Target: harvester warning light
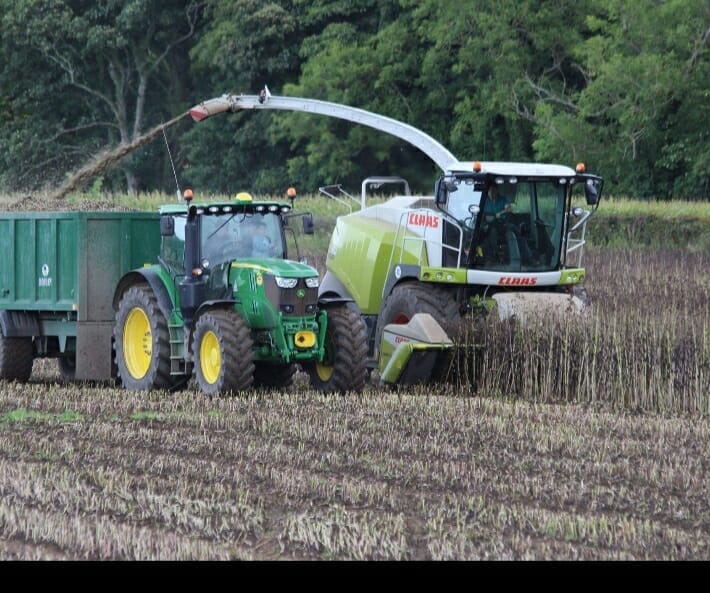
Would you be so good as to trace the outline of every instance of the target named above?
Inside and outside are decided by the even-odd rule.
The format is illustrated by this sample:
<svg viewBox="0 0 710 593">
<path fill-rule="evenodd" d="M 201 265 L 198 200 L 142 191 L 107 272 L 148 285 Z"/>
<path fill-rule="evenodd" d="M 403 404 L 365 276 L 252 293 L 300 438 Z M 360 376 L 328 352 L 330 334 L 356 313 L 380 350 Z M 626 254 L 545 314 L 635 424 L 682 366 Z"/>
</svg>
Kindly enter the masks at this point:
<svg viewBox="0 0 710 593">
<path fill-rule="evenodd" d="M 193 191 L 188 188 L 184 191 L 183 195 L 183 199 L 188 202 L 190 202 L 193 198 Z"/>
<path fill-rule="evenodd" d="M 475 172 L 479 172 L 482 170 L 482 166 L 481 162 L 477 161 L 476 160 L 473 164 L 473 171 Z"/>
<path fill-rule="evenodd" d="M 586 167 L 584 163 L 583 162 L 579 162 L 576 166 L 576 172 L 582 174 L 580 173 L 584 173 L 586 171 Z"/>
<path fill-rule="evenodd" d="M 252 201 L 252 196 L 247 192 L 240 192 L 235 196 L 236 200 L 241 201 Z"/>
</svg>

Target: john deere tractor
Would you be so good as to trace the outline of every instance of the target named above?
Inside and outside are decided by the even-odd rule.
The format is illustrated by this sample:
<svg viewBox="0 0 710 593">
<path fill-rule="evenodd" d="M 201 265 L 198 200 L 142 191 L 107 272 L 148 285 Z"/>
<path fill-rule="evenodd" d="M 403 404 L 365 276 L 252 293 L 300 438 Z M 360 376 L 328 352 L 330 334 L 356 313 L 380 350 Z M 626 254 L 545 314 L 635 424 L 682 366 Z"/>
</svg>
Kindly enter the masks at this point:
<svg viewBox="0 0 710 593">
<path fill-rule="evenodd" d="M 315 269 L 303 263 L 289 260 L 285 238 L 286 225 L 293 213 L 288 203 L 254 201 L 249 194 L 239 193 L 235 201 L 202 203 L 185 205 L 170 205 L 160 208 L 161 249 L 157 264 L 129 272 L 119 282 L 114 299 L 116 314 L 114 333 L 118 373 L 125 386 L 134 389 L 169 387 L 193 374 L 198 386 L 206 394 L 247 389 L 251 386 L 284 387 L 290 384 L 298 364 L 306 370 L 315 389 L 328 392 L 361 389 L 365 383 L 366 326 L 356 312 L 347 307 L 347 298 L 318 298 L 319 278 Z M 311 215 L 303 216 L 305 232 L 313 232 Z"/>
<path fill-rule="evenodd" d="M 393 383 L 428 381 L 439 354 L 451 347 L 450 331 L 465 316 L 475 311 L 489 312 L 495 310 L 502 319 L 549 313 L 576 315 L 584 311 L 589 301 L 581 285 L 586 274 L 581 264 L 587 218 L 594 212 L 572 204 L 573 189 L 582 186 L 587 205 L 598 208 L 604 180 L 587 172 L 581 162 L 575 169 L 553 164 L 459 161 L 450 151 L 422 131 L 401 122 L 357 108 L 311 99 L 272 96 L 266 87 L 257 95 L 226 95 L 201 103 L 189 111 L 197 122 L 218 113 L 254 109 L 270 109 L 299 111 L 350 120 L 401 138 L 426 153 L 442 170 L 433 196 L 411 196 L 405 183 L 405 194 L 368 207 L 364 183 L 359 211 L 338 218 L 327 254 L 327 270 L 319 288 L 320 299 L 350 299 L 367 325 L 368 367 L 379 367 L 384 382 Z M 378 182 L 402 182 L 401 178 L 378 178 Z"/>
</svg>

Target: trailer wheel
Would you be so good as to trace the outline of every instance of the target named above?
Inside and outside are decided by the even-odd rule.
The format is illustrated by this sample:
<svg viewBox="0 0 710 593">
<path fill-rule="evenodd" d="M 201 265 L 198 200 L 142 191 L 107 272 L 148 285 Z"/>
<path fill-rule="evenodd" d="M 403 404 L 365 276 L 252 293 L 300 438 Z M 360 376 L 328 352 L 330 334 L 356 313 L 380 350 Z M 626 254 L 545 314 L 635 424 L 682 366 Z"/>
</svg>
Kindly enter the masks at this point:
<svg viewBox="0 0 710 593">
<path fill-rule="evenodd" d="M 31 337 L 18 337 L 8 338 L 3 335 L 0 328 L 0 379 L 9 381 L 16 380 L 20 382 L 27 382 L 31 375 L 33 364 L 33 346 Z"/>
<path fill-rule="evenodd" d="M 252 386 L 254 380 L 253 343 L 249 329 L 241 316 L 235 311 L 227 309 L 214 309 L 201 315 L 197 321 L 192 344 L 195 379 L 201 391 L 210 396 L 221 393 L 245 390 Z"/>
<path fill-rule="evenodd" d="M 69 356 L 64 356 L 57 359 L 58 363 L 58 367 L 62 380 L 67 382 L 71 382 L 75 380 L 76 374 L 76 359 L 74 355 Z"/>
<path fill-rule="evenodd" d="M 343 305 L 332 307 L 327 310 L 327 329 L 325 341 L 325 358 L 323 362 L 310 363 L 302 365 L 309 375 L 311 386 L 318 391 L 329 393 L 334 392 L 359 391 L 363 389 L 368 377 L 366 365 L 367 359 L 367 328 L 360 315 L 356 312 Z"/>
<path fill-rule="evenodd" d="M 170 374 L 170 346 L 167 320 L 160 309 L 152 289 L 146 284 L 136 284 L 127 289 L 123 294 L 119 304 L 114 331 L 114 345 L 119 376 L 125 388 L 133 390 L 147 390 L 168 388 L 172 386 L 173 380 Z"/>
<path fill-rule="evenodd" d="M 273 388 L 285 388 L 291 386 L 296 370 L 296 364 L 281 364 L 262 362 L 255 362 L 254 381 L 254 386 L 258 387 Z"/>
</svg>

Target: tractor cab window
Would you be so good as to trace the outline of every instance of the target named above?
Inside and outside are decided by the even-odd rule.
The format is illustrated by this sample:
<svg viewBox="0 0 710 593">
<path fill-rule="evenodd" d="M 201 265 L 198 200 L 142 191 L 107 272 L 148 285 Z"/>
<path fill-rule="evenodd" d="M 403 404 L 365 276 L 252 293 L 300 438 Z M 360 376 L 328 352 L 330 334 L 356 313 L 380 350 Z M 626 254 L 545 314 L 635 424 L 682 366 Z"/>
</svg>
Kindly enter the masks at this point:
<svg viewBox="0 0 710 593">
<path fill-rule="evenodd" d="M 162 246 L 161 251 L 164 261 L 174 270 L 179 273 L 183 271 L 184 265 L 185 231 L 186 219 L 186 215 L 178 215 L 173 216 L 174 224 L 174 234 L 170 236 L 166 236 L 162 237 Z"/>
<path fill-rule="evenodd" d="M 551 270 L 559 268 L 561 241 L 566 194 L 566 188 L 555 181 L 542 179 L 497 184 L 493 180 L 483 192 L 475 252 L 474 267 L 494 271 L 529 272 Z"/>
<path fill-rule="evenodd" d="M 205 215 L 202 224 L 202 256 L 214 264 L 227 261 L 248 258 L 284 258 L 284 252 L 280 218 L 278 214 L 270 213 L 263 214 L 241 212 L 233 214 L 225 213 L 213 216 Z"/>
</svg>

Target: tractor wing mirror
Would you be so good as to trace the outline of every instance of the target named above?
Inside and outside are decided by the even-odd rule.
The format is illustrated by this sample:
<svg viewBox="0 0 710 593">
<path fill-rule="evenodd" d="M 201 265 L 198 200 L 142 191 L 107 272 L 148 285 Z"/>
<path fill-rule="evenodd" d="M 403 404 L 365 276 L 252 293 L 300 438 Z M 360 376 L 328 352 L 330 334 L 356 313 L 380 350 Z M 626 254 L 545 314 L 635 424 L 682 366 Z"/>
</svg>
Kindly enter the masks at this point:
<svg viewBox="0 0 710 593">
<path fill-rule="evenodd" d="M 161 236 L 165 237 L 169 237 L 175 235 L 175 224 L 173 216 L 162 216 L 160 219 L 160 232 Z"/>
<path fill-rule="evenodd" d="M 303 230 L 304 234 L 310 235 L 314 234 L 314 223 L 313 218 L 311 214 L 307 214 L 303 216 Z"/>
</svg>

